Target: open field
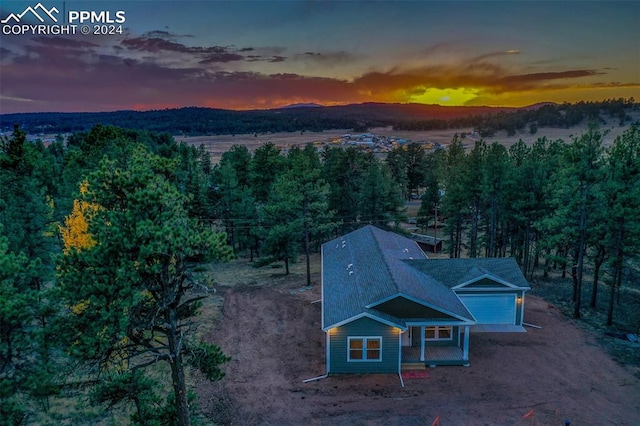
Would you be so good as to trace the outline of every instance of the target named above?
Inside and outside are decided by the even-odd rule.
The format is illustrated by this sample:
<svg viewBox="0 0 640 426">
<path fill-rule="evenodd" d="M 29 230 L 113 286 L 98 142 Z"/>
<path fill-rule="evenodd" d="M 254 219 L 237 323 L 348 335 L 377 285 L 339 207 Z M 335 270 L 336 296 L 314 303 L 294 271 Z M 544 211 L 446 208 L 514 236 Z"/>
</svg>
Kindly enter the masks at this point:
<svg viewBox="0 0 640 426">
<path fill-rule="evenodd" d="M 353 132 L 347 128 L 340 130 L 329 130 L 321 132 L 289 132 L 266 134 L 223 135 L 188 137 L 175 136 L 176 142 L 184 142 L 197 146 L 204 145 L 210 154 L 213 161 L 218 162 L 222 154 L 227 151 L 235 144 L 247 146 L 251 152 L 264 143 L 271 142 L 283 148 L 320 141 L 326 141 L 343 134 Z M 546 137 L 550 140 L 562 139 L 566 142 L 570 142 L 572 138 L 580 135 L 586 130 L 587 124 L 570 128 L 539 128 L 536 134 L 532 135 L 527 131 L 517 133 L 513 136 L 507 136 L 506 132 L 502 131 L 491 137 L 485 138 L 486 143 L 492 143 L 496 141 L 509 147 L 521 139 L 529 146 L 539 138 Z M 463 133 L 472 134 L 473 128 L 424 131 L 395 131 L 390 127 L 369 129 L 369 133 L 381 136 L 409 139 L 415 142 L 422 141 L 436 142 L 445 145 L 449 144 L 456 133 Z M 608 146 L 629 127 L 629 125 L 621 126 L 614 120 L 610 120 L 606 125 L 602 125 L 601 129 L 608 132 L 604 139 L 604 144 Z M 473 147 L 474 139 L 469 136 L 462 141 L 468 148 Z M 633 120 L 640 120 L 640 113 L 633 113 Z"/>
<path fill-rule="evenodd" d="M 233 359 L 226 367 L 227 377 L 213 384 L 194 376 L 200 412 L 208 421 L 232 425 L 272 424 L 285 425 L 303 424 L 318 425 L 330 424 L 417 425 L 431 424 L 438 415 L 442 425 L 559 425 L 569 418 L 574 425 L 624 425 L 640 424 L 640 384 L 636 370 L 616 364 L 606 352 L 595 335 L 586 332 L 552 305 L 534 296 L 527 297 L 524 321 L 543 327 L 516 334 L 475 334 L 471 336 L 470 367 L 439 367 L 428 370 L 428 379 L 407 379 L 403 389 L 397 375 L 335 376 L 304 384 L 303 380 L 324 374 L 324 336 L 320 328 L 320 304 L 316 302 L 320 297 L 319 272 L 319 256 L 315 255 L 313 261 L 313 288 L 305 286 L 304 261 L 294 265 L 290 276 L 284 276 L 281 269 L 266 268 L 255 269 L 245 260 L 213 267 L 217 293 L 206 301 L 201 331 L 207 339 L 220 345 Z M 522 418 L 533 409 L 533 420 Z"/>
</svg>

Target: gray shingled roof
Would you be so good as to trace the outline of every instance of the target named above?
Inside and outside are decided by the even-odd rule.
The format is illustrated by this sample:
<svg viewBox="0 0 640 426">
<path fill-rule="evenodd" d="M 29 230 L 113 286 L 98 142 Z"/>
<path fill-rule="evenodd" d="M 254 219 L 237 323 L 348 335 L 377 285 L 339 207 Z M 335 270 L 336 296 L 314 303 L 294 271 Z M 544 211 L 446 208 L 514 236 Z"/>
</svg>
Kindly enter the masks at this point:
<svg viewBox="0 0 640 426">
<path fill-rule="evenodd" d="M 432 277 L 450 288 L 454 287 L 463 283 L 477 279 L 485 275 L 492 276 L 509 283 L 522 289 L 529 290 L 530 288 L 517 263 L 514 258 L 476 258 L 472 259 L 439 259 L 436 261 L 413 260 L 405 261 L 410 265 L 421 272 Z"/>
<path fill-rule="evenodd" d="M 407 295 L 467 321 L 474 321 L 473 317 L 451 289 L 434 277 L 426 275 L 414 267 L 413 262 L 437 262 L 428 260 L 415 241 L 393 233 L 369 225 L 324 244 L 322 250 L 323 306 L 323 328 L 326 329 L 344 321 L 362 314 L 368 314 L 401 327 L 405 327 L 404 320 L 367 307 L 380 301 L 401 294 Z"/>
</svg>

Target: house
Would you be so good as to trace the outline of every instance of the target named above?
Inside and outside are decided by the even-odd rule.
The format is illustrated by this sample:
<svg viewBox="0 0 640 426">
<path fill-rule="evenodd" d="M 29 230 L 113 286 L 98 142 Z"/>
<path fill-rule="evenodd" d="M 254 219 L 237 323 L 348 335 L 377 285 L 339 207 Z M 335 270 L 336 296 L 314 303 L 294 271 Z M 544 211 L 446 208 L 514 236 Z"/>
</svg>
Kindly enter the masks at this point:
<svg viewBox="0 0 640 426">
<path fill-rule="evenodd" d="M 515 260 L 510 258 L 458 259 L 428 259 L 414 240 L 371 226 L 366 226 L 322 245 L 322 328 L 326 335 L 326 374 L 351 373 L 399 373 L 410 366 L 469 365 L 470 335 L 476 332 L 522 332 L 525 292 L 530 289 Z"/>
</svg>

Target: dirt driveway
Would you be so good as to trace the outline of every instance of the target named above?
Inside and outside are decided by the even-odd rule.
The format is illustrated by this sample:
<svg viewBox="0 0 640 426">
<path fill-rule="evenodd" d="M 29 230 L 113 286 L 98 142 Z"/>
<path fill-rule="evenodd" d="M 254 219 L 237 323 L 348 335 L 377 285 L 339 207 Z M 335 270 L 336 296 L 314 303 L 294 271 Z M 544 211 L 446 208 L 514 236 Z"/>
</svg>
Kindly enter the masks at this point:
<svg viewBox="0 0 640 426">
<path fill-rule="evenodd" d="M 558 310 L 541 299 L 531 296 L 526 299 L 525 321 L 543 327 L 516 334 L 472 334 L 470 348 L 470 367 L 439 367 L 428 370 L 428 378 L 406 380 L 403 389 L 397 375 L 368 375 L 334 376 L 305 384 L 303 380 L 324 374 L 324 335 L 320 329 L 320 303 L 311 303 L 321 298 L 319 285 L 306 289 L 302 278 L 293 276 L 279 281 L 277 285 L 261 286 L 256 282 L 226 289 L 220 318 L 207 333 L 207 339 L 221 346 L 233 359 L 226 367 L 226 378 L 213 384 L 197 378 L 195 388 L 199 396 L 200 413 L 213 423 L 239 425 L 343 425 L 431 425 L 438 416 L 441 425 L 563 425 L 566 418 L 574 425 L 640 425 L 640 381 L 630 370 L 615 363 L 598 344 L 596 340 L 560 314 Z M 522 418 L 532 410 L 533 417 Z"/>
</svg>

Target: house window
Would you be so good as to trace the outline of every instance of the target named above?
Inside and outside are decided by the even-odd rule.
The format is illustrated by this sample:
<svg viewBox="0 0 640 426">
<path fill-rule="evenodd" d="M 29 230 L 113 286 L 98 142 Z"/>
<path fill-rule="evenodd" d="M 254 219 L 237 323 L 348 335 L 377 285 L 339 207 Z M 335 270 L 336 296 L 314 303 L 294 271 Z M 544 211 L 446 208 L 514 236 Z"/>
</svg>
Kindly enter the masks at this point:
<svg viewBox="0 0 640 426">
<path fill-rule="evenodd" d="M 433 341 L 434 340 L 453 340 L 452 326 L 429 326 L 425 328 L 425 340 Z"/>
<path fill-rule="evenodd" d="M 382 361 L 382 356 L 381 343 L 382 339 L 381 337 L 348 337 L 348 361 L 360 362 L 375 361 Z"/>
</svg>

